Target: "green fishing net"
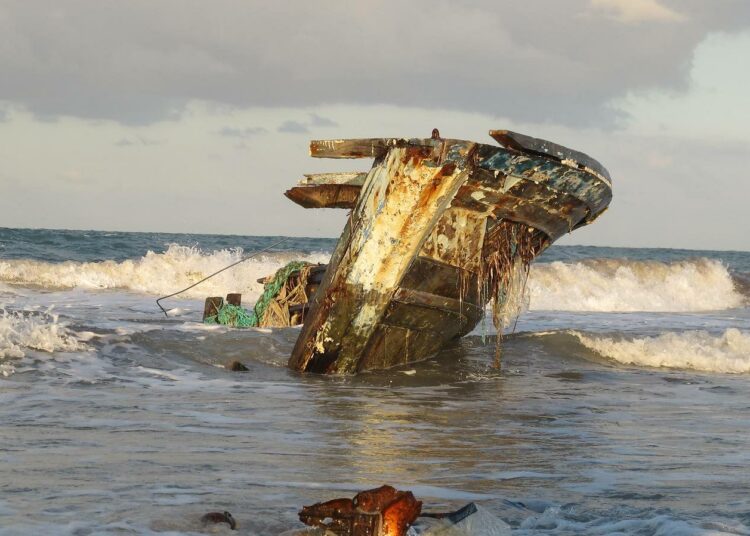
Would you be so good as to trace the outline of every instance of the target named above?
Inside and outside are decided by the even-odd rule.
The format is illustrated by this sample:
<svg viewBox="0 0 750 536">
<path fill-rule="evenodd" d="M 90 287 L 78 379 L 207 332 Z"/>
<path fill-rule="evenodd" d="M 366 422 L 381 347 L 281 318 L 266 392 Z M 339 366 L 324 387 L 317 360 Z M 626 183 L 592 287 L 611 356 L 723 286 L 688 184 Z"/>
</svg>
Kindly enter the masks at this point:
<svg viewBox="0 0 750 536">
<path fill-rule="evenodd" d="M 277 271 L 271 280 L 264 285 L 264 290 L 251 312 L 239 306 L 224 303 L 216 315 L 208 316 L 204 319 L 204 324 L 216 324 L 234 327 L 258 327 L 262 321 L 269 305 L 278 295 L 292 274 L 310 264 L 303 261 L 292 261 Z"/>
</svg>

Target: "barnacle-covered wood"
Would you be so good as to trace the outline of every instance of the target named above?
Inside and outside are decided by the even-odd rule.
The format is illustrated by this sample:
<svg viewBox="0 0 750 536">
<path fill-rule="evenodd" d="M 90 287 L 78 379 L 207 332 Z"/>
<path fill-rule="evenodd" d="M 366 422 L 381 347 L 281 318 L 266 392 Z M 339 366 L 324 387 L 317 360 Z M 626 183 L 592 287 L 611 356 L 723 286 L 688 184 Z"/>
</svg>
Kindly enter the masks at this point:
<svg viewBox="0 0 750 536">
<path fill-rule="evenodd" d="M 387 485 L 358 493 L 353 499 L 343 498 L 303 507 L 299 514 L 300 520 L 307 525 L 324 528 L 338 536 L 404 536 L 411 525 L 421 513 L 421 502 L 416 500 L 411 492 L 399 491 L 392 487 Z"/>
<path fill-rule="evenodd" d="M 310 150 L 312 156 L 338 158 L 374 158 L 373 166 L 364 178 L 353 173 L 338 177 L 320 175 L 290 191 L 304 206 L 334 206 L 353 208 L 319 288 L 311 302 L 289 364 L 296 370 L 329 373 L 353 373 L 396 366 L 428 358 L 452 339 L 469 333 L 479 322 L 489 300 L 505 299 L 506 286 L 517 283 L 519 266 L 527 270 L 530 260 L 562 235 L 591 222 L 606 209 L 611 199 L 611 180 L 605 168 L 587 155 L 552 143 L 507 131 L 490 131 L 501 146 L 444 138 L 411 139 L 387 138 L 312 141 Z M 345 194 L 338 188 L 349 187 Z"/>
</svg>

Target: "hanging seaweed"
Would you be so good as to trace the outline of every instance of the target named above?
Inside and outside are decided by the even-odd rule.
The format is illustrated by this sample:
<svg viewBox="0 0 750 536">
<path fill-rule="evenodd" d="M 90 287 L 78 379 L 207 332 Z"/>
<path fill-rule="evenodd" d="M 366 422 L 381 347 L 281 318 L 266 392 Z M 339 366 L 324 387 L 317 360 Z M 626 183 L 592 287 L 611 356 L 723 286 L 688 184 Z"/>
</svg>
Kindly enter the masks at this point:
<svg viewBox="0 0 750 536">
<path fill-rule="evenodd" d="M 482 303 L 492 302 L 492 316 L 497 335 L 495 353 L 495 366 L 500 367 L 503 330 L 528 307 L 528 296 L 526 292 L 526 285 L 531 261 L 548 244 L 544 234 L 525 224 L 508 220 L 498 220 L 487 232 L 484 243 L 480 277 L 477 284 Z"/>
</svg>

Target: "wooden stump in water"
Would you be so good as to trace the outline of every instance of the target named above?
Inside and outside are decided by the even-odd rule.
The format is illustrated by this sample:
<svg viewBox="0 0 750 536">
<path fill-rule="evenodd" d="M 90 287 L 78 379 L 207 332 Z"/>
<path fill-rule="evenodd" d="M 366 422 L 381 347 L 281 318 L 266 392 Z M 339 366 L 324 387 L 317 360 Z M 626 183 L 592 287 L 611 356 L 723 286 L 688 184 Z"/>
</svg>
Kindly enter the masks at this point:
<svg viewBox="0 0 750 536">
<path fill-rule="evenodd" d="M 224 303 L 224 299 L 221 297 L 208 297 L 205 302 L 203 316 L 203 320 L 205 321 L 207 317 L 216 316 Z"/>
<path fill-rule="evenodd" d="M 225 369 L 235 372 L 245 372 L 249 371 L 248 367 L 244 365 L 244 364 L 237 360 L 232 360 L 225 365 Z"/>
</svg>

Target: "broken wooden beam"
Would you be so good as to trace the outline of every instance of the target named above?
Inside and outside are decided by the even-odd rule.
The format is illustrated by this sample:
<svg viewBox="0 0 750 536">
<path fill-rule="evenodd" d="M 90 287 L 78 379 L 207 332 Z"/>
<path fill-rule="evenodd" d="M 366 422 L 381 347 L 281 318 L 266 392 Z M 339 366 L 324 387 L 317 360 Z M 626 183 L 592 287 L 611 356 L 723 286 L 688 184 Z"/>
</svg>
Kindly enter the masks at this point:
<svg viewBox="0 0 750 536">
<path fill-rule="evenodd" d="M 339 184 L 319 184 L 321 185 L 303 186 L 296 186 L 286 191 L 284 195 L 297 204 L 305 208 L 353 208 L 359 196 L 361 189 L 361 185 Z"/>
<path fill-rule="evenodd" d="M 224 299 L 221 297 L 209 297 L 205 300 L 203 316 L 203 322 L 209 317 L 216 316 L 221 308 L 224 304 Z"/>
<path fill-rule="evenodd" d="M 395 138 L 367 138 L 365 139 L 312 140 L 310 143 L 310 156 L 318 158 L 378 158 L 384 155 L 391 147 L 395 147 L 401 144 L 405 145 L 408 141 Z"/>
<path fill-rule="evenodd" d="M 311 185 L 336 184 L 363 185 L 367 176 L 367 172 L 340 172 L 338 173 L 303 174 L 305 178 L 298 183 L 299 186 Z"/>
</svg>

